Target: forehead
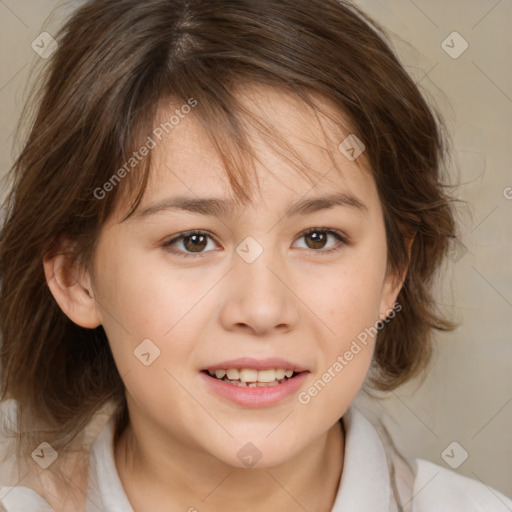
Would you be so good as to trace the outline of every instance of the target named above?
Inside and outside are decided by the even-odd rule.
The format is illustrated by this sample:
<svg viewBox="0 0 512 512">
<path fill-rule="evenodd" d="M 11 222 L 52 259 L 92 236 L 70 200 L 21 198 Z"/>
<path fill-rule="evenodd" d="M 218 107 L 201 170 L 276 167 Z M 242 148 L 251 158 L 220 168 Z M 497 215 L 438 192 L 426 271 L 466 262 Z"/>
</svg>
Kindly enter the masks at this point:
<svg viewBox="0 0 512 512">
<path fill-rule="evenodd" d="M 241 157 L 237 169 L 238 173 L 249 173 L 249 160 L 256 172 L 250 186 L 251 202 L 249 206 L 255 208 L 260 204 L 275 203 L 282 206 L 285 195 L 293 202 L 306 195 L 316 196 L 341 192 L 358 197 L 370 205 L 378 200 L 374 181 L 366 161 L 364 153 L 354 161 L 349 160 L 337 147 L 350 133 L 350 125 L 331 104 L 321 98 L 315 97 L 315 103 L 320 106 L 321 111 L 315 111 L 298 97 L 287 91 L 266 86 L 248 85 L 237 87 L 235 94 L 243 110 L 239 118 L 243 130 L 246 135 L 255 159 L 238 153 Z M 148 184 L 138 212 L 142 210 L 149 204 L 170 196 L 209 197 L 225 197 L 236 203 L 238 199 L 233 193 L 219 152 L 202 123 L 192 111 L 181 118 L 169 134 L 165 134 L 152 151 L 152 163 Z M 166 121 L 180 108 L 180 103 L 168 103 L 160 106 L 156 119 L 155 126 Z M 307 171 L 305 175 L 299 172 L 299 161 L 301 167 Z M 240 209 L 245 209 L 247 205 L 240 204 Z"/>
</svg>

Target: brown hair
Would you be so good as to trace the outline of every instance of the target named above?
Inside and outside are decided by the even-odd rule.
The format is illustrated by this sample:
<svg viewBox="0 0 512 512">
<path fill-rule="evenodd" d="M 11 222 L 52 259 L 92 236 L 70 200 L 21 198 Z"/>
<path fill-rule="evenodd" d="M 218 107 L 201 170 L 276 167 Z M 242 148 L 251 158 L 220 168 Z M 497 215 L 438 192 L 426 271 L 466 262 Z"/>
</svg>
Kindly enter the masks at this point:
<svg viewBox="0 0 512 512">
<path fill-rule="evenodd" d="M 2 398 L 16 398 L 19 414 L 26 413 L 46 425 L 45 439 L 58 450 L 71 441 L 103 404 L 113 399 L 126 423 L 123 381 L 117 371 L 103 327 L 87 330 L 70 321 L 59 308 L 46 283 L 41 257 L 58 249 L 60 240 L 70 240 L 73 259 L 89 269 L 99 231 L 124 194 L 134 199 L 128 216 L 135 211 L 146 188 L 151 155 L 100 200 L 94 192 L 103 187 L 153 131 L 158 107 L 165 101 L 195 102 L 194 112 L 218 149 L 236 196 L 248 201 L 249 178 L 241 159 L 252 152 L 241 125 L 250 116 L 235 99 L 234 88 L 238 83 L 258 83 L 293 92 L 318 111 L 313 97 L 323 98 L 335 107 L 331 114 L 341 128 L 346 121 L 366 147 L 365 153 L 379 192 L 385 218 L 389 268 L 397 272 L 409 265 L 407 276 L 397 299 L 403 310 L 377 334 L 372 381 L 375 388 L 389 391 L 421 371 L 429 361 L 433 330 L 452 330 L 454 325 L 438 313 L 432 292 L 435 277 L 456 231 L 452 203 L 440 178 L 446 146 L 441 123 L 395 56 L 381 28 L 352 5 L 334 0 L 92 0 L 77 9 L 56 38 L 59 44 L 40 85 L 40 97 L 26 142 L 11 171 L 12 189 L 5 203 L 7 216 L 1 232 L 0 261 L 1 296 L 0 303 Z M 410 260 L 403 238 L 415 234 Z M 302 169 L 291 147 L 282 152 Z M 275 134 L 253 119 L 271 141 Z"/>
</svg>

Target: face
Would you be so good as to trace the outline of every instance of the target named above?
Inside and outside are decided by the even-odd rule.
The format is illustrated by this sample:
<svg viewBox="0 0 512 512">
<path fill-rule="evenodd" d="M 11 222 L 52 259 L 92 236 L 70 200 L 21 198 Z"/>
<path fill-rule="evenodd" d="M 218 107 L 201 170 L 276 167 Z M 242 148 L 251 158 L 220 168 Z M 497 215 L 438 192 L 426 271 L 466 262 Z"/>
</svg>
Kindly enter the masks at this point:
<svg viewBox="0 0 512 512">
<path fill-rule="evenodd" d="M 362 385 L 371 362 L 374 338 L 362 335 L 393 307 L 398 290 L 386 274 L 386 241 L 383 217 L 376 187 L 362 156 L 351 162 L 337 148 L 341 140 L 326 122 L 321 125 L 314 113 L 294 97 L 268 89 L 254 87 L 240 95 L 243 103 L 273 126 L 322 178 L 310 181 L 293 169 L 289 162 L 265 144 L 254 131 L 248 133 L 258 158 L 256 165 L 259 188 L 253 191 L 249 206 L 236 207 L 221 161 L 194 114 L 188 115 L 152 150 L 153 166 L 149 186 L 135 216 L 121 223 L 128 205 L 121 205 L 103 228 L 96 251 L 91 278 L 99 314 L 126 390 L 132 422 L 164 439 L 169 439 L 234 466 L 242 467 L 244 450 L 258 450 L 262 455 L 259 467 L 269 467 L 289 459 L 325 434 L 344 413 Z M 178 195 L 200 203 L 194 212 L 169 205 Z M 309 208 L 297 208 L 306 201 L 335 196 L 340 200 L 333 204 L 309 202 Z M 225 209 L 208 212 L 206 198 L 225 202 Z M 235 384 L 210 375 L 218 369 L 220 378 L 240 381 Z"/>
</svg>

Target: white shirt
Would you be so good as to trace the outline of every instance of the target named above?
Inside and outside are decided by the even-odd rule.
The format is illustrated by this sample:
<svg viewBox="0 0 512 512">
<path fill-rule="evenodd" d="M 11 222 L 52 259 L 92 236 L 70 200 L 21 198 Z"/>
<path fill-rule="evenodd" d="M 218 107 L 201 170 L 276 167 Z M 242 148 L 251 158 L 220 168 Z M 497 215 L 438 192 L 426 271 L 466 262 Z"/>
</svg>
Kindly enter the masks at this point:
<svg viewBox="0 0 512 512">
<path fill-rule="evenodd" d="M 512 512 L 512 501 L 497 491 L 478 481 L 466 477 L 422 459 L 415 459 L 411 466 L 402 460 L 360 411 L 352 405 L 343 417 L 345 433 L 345 450 L 342 476 L 335 501 L 331 512 L 398 512 L 397 500 L 402 503 L 402 511 L 419 512 Z M 115 464 L 113 447 L 114 417 L 111 416 L 92 445 L 89 463 L 89 474 L 86 507 L 85 512 L 134 512 L 122 486 Z M 32 489 L 20 486 L 0 487 L 0 512 L 55 512 L 48 503 Z"/>
</svg>

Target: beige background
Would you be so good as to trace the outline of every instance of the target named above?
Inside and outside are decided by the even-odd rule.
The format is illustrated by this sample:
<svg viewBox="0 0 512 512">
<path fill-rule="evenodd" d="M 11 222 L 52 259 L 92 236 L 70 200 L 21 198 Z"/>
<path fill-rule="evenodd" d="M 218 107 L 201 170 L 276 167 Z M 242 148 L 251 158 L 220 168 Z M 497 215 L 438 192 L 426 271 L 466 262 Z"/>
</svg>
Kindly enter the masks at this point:
<svg viewBox="0 0 512 512">
<path fill-rule="evenodd" d="M 392 31 L 397 51 L 411 74 L 442 112 L 452 133 L 454 147 L 451 174 L 461 185 L 457 196 L 469 203 L 459 210 L 463 245 L 455 248 L 443 284 L 441 302 L 444 308 L 462 322 L 461 327 L 449 335 L 438 336 L 439 347 L 429 378 L 419 387 L 414 382 L 377 403 L 361 397 L 360 405 L 380 415 L 405 454 L 420 456 L 449 468 L 440 454 L 454 441 L 458 442 L 447 460 L 457 462 L 466 450 L 468 457 L 455 471 L 481 481 L 512 497 L 512 187 L 512 115 L 512 40 L 511 35 L 512 3 L 508 0 L 461 0 L 448 2 L 441 0 L 359 0 L 358 4 L 384 26 Z M 55 0 L 0 0 L 0 145 L 0 170 L 3 175 L 13 161 L 13 134 L 23 101 L 30 70 L 41 59 L 31 48 L 32 41 L 43 31 L 54 34 L 66 10 L 79 2 L 69 2 L 51 23 L 46 19 L 53 8 L 62 3 Z M 458 58 L 453 58 L 441 47 L 444 40 L 453 54 L 462 48 L 460 36 L 450 36 L 455 30 L 469 45 Z"/>
</svg>

